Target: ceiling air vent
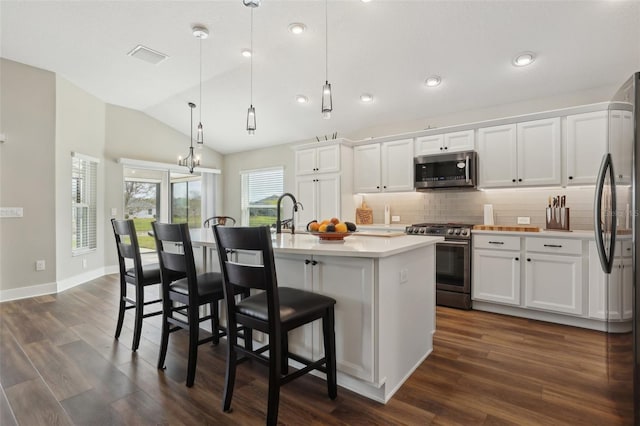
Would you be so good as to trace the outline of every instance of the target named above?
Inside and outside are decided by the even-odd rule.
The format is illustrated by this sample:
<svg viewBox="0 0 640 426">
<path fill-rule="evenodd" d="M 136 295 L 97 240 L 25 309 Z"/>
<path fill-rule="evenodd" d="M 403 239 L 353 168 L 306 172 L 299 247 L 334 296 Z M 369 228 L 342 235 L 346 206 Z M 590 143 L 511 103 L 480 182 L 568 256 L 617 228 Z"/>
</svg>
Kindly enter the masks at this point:
<svg viewBox="0 0 640 426">
<path fill-rule="evenodd" d="M 168 58 L 169 56 L 149 48 L 142 45 L 138 45 L 130 51 L 128 55 L 152 64 L 158 64 Z"/>
</svg>

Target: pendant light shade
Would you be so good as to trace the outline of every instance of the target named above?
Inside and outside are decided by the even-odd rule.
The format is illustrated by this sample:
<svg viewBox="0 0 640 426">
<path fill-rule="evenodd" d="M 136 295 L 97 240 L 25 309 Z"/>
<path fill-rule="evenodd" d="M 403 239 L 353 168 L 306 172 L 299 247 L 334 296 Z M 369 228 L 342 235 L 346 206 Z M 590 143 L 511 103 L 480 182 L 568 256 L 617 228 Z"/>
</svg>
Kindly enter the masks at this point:
<svg viewBox="0 0 640 426">
<path fill-rule="evenodd" d="M 197 127 L 196 140 L 199 147 L 203 146 L 204 141 L 202 119 L 201 114 L 202 116 L 202 40 L 208 38 L 209 33 L 207 28 L 203 26 L 194 26 L 192 29 L 193 35 L 200 40 L 199 47 L 200 51 L 199 54 L 200 58 L 199 69 L 200 84 L 199 88 L 200 94 L 200 102 L 199 123 Z"/>
<path fill-rule="evenodd" d="M 326 79 L 322 89 L 322 115 L 324 119 L 330 119 L 332 110 L 332 98 L 331 85 L 328 81 L 328 19 L 327 4 L 327 0 L 325 0 L 325 75 Z"/>
<path fill-rule="evenodd" d="M 324 119 L 330 119 L 332 110 L 332 101 L 331 84 L 326 81 L 322 91 L 322 114 Z"/>
<path fill-rule="evenodd" d="M 256 122 L 255 109 L 252 104 L 248 109 L 247 116 L 247 121 L 246 128 L 249 135 L 253 135 L 255 134 L 256 126 Z"/>
</svg>

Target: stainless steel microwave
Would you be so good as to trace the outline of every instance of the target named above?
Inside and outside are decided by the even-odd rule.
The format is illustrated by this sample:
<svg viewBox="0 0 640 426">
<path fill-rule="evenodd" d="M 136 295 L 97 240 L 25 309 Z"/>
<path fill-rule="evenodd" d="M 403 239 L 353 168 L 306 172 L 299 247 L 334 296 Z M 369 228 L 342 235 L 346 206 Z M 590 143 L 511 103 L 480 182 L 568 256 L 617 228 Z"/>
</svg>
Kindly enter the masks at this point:
<svg viewBox="0 0 640 426">
<path fill-rule="evenodd" d="M 474 151 L 463 151 L 465 152 L 438 154 L 414 157 L 414 166 L 415 190 L 428 190 L 444 188 L 476 188 L 477 184 L 477 153 Z"/>
</svg>

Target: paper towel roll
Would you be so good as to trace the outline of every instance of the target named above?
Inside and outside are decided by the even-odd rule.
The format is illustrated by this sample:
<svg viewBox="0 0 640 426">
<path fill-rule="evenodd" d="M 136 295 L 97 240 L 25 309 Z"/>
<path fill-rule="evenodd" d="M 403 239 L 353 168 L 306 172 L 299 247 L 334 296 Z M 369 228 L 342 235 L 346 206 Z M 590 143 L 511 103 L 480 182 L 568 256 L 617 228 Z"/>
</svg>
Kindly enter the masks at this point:
<svg viewBox="0 0 640 426">
<path fill-rule="evenodd" d="M 493 206 L 492 204 L 485 204 L 484 207 L 484 224 L 487 225 L 494 225 Z"/>
</svg>

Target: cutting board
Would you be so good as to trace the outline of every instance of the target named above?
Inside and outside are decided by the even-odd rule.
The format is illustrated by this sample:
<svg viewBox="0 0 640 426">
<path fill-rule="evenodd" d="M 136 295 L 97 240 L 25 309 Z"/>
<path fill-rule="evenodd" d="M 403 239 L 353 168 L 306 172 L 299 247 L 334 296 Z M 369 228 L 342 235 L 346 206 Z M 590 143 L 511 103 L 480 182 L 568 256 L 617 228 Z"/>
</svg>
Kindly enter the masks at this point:
<svg viewBox="0 0 640 426">
<path fill-rule="evenodd" d="M 365 236 L 386 237 L 395 237 L 407 235 L 404 232 L 400 231 L 368 231 L 364 230 L 366 231 L 358 231 L 357 230 L 355 234 L 352 235 L 361 236 Z"/>
<path fill-rule="evenodd" d="M 524 232 L 539 232 L 540 228 L 536 226 L 530 225 L 474 225 L 474 230 L 486 230 L 501 231 Z"/>
<path fill-rule="evenodd" d="M 364 201 L 361 206 L 362 207 L 356 208 L 356 224 L 373 224 L 373 216 L 372 209 L 368 207 Z"/>
</svg>

